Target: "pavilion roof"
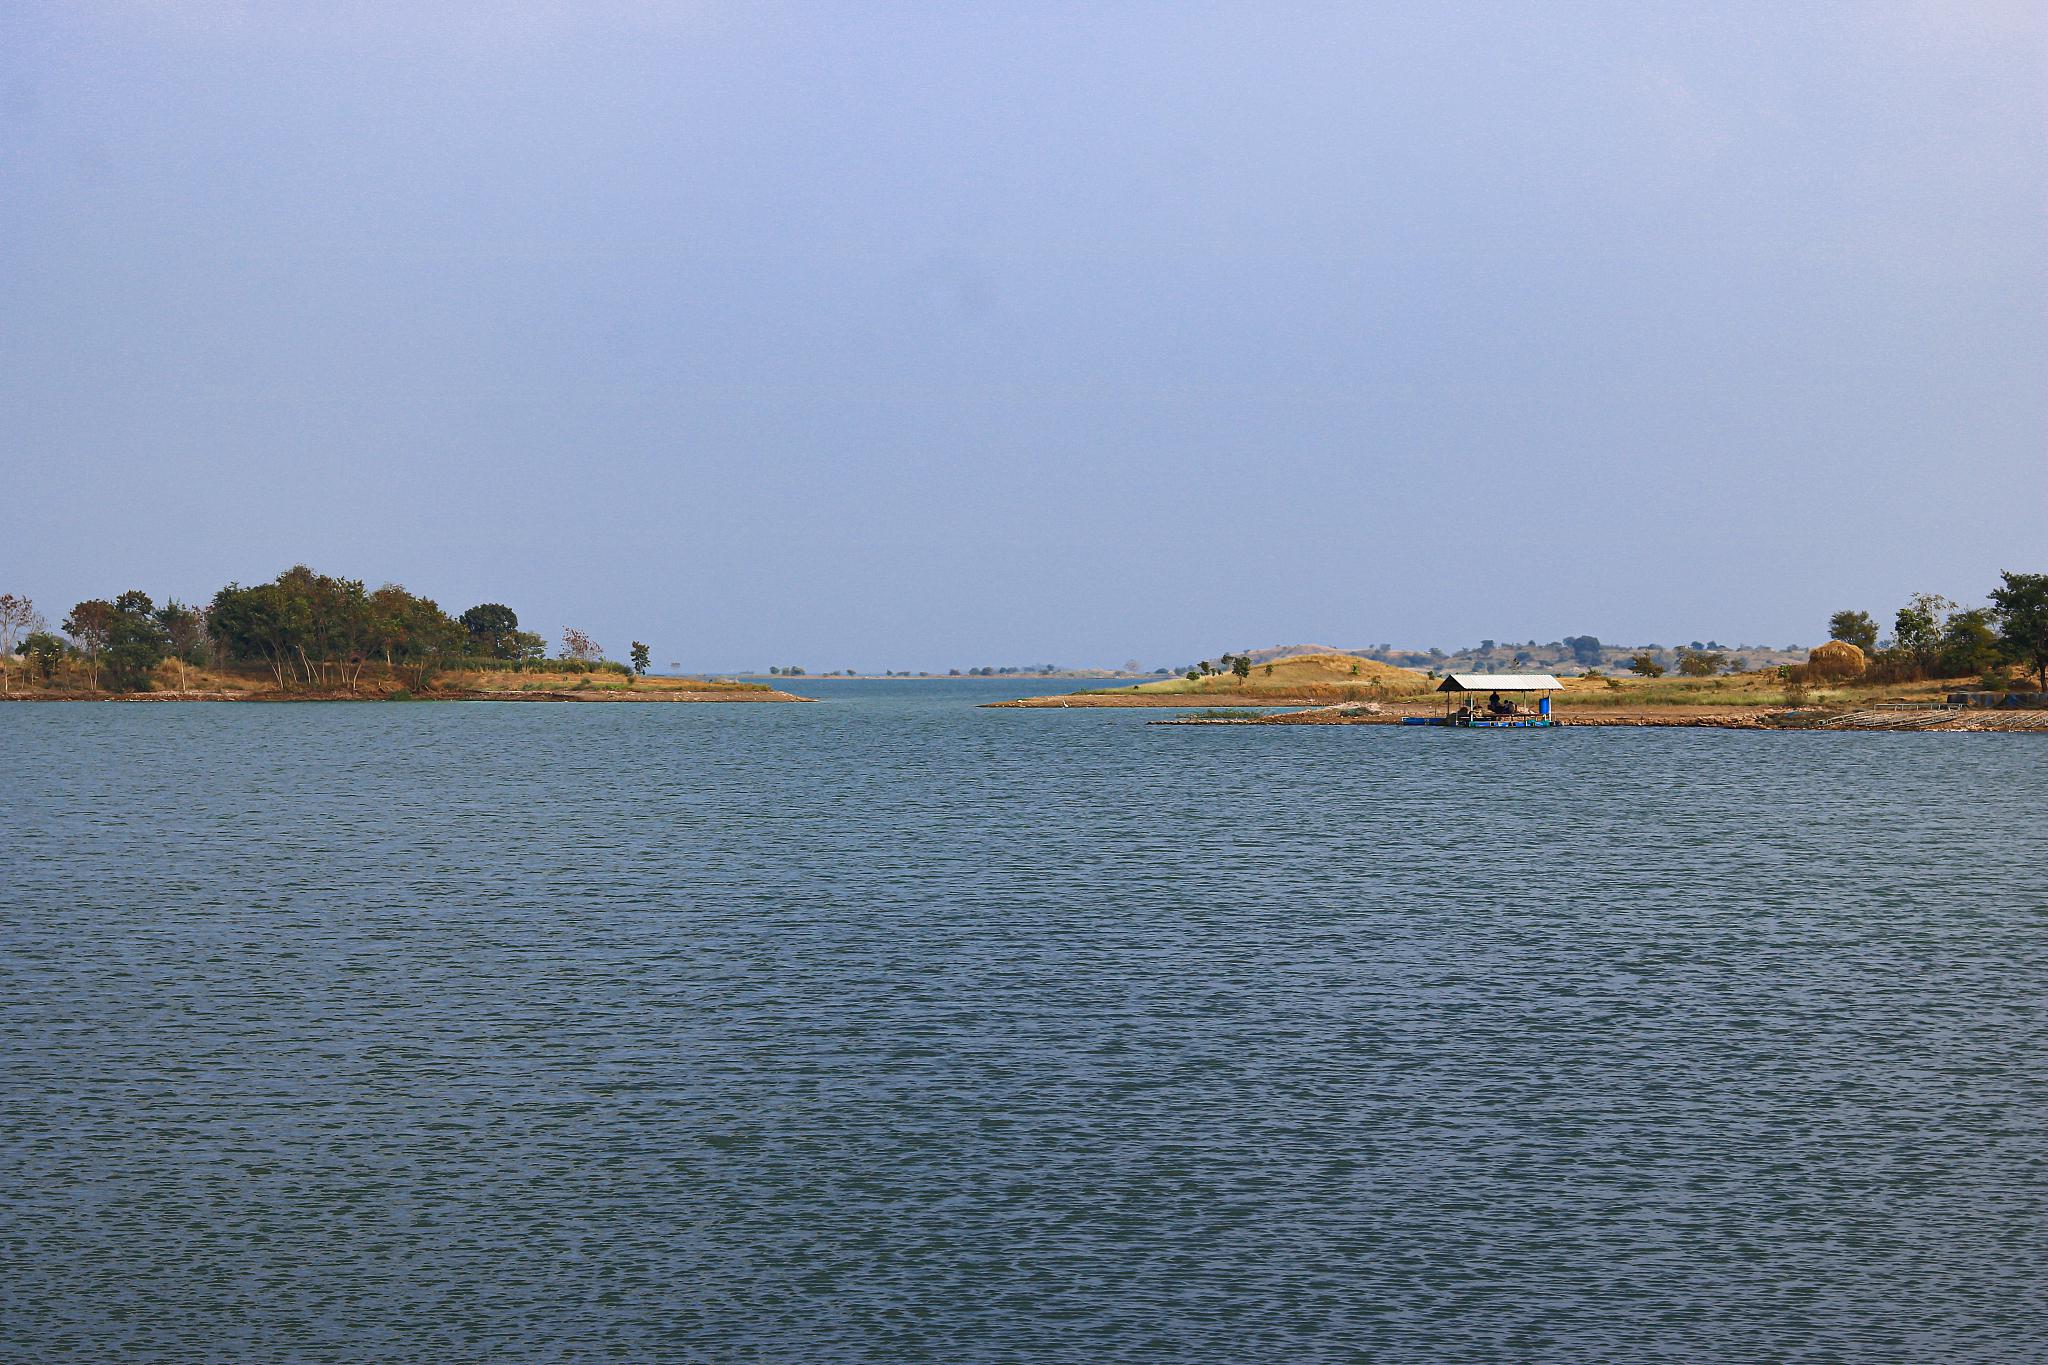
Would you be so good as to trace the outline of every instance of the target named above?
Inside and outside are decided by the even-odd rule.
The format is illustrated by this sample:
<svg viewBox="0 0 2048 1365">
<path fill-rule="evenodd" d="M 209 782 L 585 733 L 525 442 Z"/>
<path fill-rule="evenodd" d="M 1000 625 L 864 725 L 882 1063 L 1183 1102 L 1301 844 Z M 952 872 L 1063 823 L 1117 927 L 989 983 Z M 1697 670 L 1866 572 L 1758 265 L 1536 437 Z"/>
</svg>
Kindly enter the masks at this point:
<svg viewBox="0 0 2048 1365">
<path fill-rule="evenodd" d="M 1436 690 L 1443 692 L 1534 692 L 1562 690 L 1562 683 L 1552 675 L 1544 673 L 1485 674 L 1478 673 L 1452 673 L 1445 678 Z"/>
</svg>

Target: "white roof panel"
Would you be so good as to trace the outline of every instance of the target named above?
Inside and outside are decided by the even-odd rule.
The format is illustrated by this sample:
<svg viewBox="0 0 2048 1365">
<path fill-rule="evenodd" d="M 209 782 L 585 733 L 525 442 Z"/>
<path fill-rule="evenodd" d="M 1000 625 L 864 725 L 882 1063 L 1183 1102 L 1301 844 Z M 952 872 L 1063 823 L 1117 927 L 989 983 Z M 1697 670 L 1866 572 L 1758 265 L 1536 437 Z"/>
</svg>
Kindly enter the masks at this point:
<svg viewBox="0 0 2048 1365">
<path fill-rule="evenodd" d="M 1561 690 L 1562 684 L 1553 675 L 1538 673 L 1502 674 L 1455 673 L 1447 676 L 1437 690 L 1442 691 L 1506 692 L 1513 691 L 1520 692 Z"/>
</svg>

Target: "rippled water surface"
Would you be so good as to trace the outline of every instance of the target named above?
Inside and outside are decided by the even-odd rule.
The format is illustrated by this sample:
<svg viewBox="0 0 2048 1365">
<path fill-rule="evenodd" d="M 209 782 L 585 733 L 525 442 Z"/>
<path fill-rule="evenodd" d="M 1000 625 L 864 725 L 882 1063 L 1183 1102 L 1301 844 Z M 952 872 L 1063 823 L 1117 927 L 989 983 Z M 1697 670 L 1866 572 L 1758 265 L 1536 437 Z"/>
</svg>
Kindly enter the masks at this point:
<svg viewBox="0 0 2048 1365">
<path fill-rule="evenodd" d="M 1144 712 L 976 710 L 1017 683 L 822 686 L 823 706 L 254 705 L 0 706 L 0 1360 L 502 1360 L 865 1361 L 2038 1360 L 2048 1356 L 2048 744 L 2026 736 L 1148 728 Z"/>
</svg>

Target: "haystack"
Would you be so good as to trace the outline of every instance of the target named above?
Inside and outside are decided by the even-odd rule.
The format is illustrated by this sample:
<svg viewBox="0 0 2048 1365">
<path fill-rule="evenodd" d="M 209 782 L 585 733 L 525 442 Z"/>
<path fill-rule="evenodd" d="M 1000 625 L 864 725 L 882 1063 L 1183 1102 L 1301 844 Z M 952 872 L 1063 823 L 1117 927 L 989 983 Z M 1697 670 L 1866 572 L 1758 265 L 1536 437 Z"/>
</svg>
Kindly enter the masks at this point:
<svg viewBox="0 0 2048 1365">
<path fill-rule="evenodd" d="M 1856 678 L 1864 673 L 1867 663 L 1864 652 L 1854 644 L 1838 640 L 1830 640 L 1809 652 L 1808 669 L 1814 676 L 1835 679 Z"/>
</svg>

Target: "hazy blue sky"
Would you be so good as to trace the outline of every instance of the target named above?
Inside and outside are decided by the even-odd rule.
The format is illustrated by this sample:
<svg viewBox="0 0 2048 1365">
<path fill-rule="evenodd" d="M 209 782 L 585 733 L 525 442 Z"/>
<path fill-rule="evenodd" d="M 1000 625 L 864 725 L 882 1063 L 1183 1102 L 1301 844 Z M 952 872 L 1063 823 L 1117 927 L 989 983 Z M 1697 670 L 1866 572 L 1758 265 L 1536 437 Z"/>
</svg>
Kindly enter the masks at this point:
<svg viewBox="0 0 2048 1365">
<path fill-rule="evenodd" d="M 500 598 L 549 635 L 577 623 L 620 656 L 633 635 L 691 667 L 1178 662 L 1221 649 L 1299 641 L 1441 644 L 1591 632 L 1612 640 L 1813 641 L 1836 606 L 1886 610 L 1922 587 L 1974 599 L 2007 567 L 2048 571 L 2048 5 L 1897 4 L 963 5 L 10 3 L 0 7 L 0 445 L 6 457 L 0 584 L 54 607 L 133 586 L 191 597 L 291 565 L 403 583 L 453 609 Z"/>
</svg>

